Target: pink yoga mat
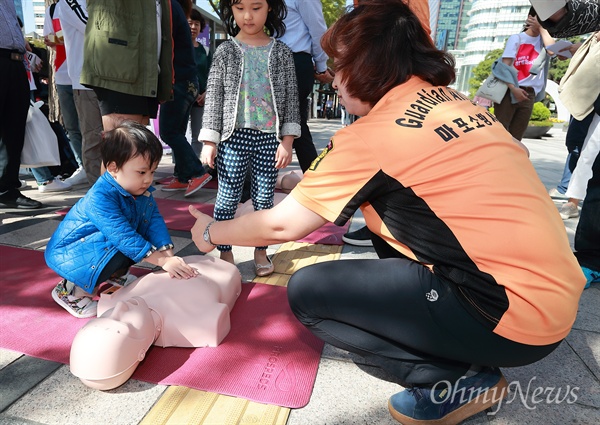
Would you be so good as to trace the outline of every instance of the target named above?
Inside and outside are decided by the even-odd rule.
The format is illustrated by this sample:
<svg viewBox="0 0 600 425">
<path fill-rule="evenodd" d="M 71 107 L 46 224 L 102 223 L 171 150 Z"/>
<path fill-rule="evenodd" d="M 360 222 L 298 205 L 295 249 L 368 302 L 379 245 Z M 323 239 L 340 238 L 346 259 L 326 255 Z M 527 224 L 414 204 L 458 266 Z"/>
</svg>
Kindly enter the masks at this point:
<svg viewBox="0 0 600 425">
<path fill-rule="evenodd" d="M 155 198 L 158 207 L 161 214 L 165 220 L 168 229 L 184 231 L 190 231 L 195 222 L 195 220 L 188 211 L 188 207 L 191 203 L 199 210 L 204 213 L 213 216 L 214 204 L 207 204 L 197 203 L 190 201 L 183 201 L 160 198 Z M 297 242 L 304 242 L 316 244 L 337 245 L 343 245 L 342 237 L 348 230 L 349 226 L 349 222 L 344 226 L 337 226 L 331 223 L 326 224 Z M 64 208 L 55 212 L 60 215 L 65 215 L 70 208 Z"/>
<path fill-rule="evenodd" d="M 242 285 L 242 292 L 231 314 L 232 330 L 218 347 L 193 349 L 152 347 L 133 375 L 134 379 L 165 385 L 177 385 L 244 398 L 258 402 L 293 408 L 304 407 L 309 401 L 317 371 L 323 343 L 302 326 L 292 314 L 287 303 L 286 288 L 268 285 L 247 283 Z M 68 364 L 71 343 L 78 330 L 89 320 L 75 319 L 53 301 L 50 292 L 60 278 L 45 266 L 43 252 L 0 245 L 1 264 L 0 276 L 0 347 L 23 353 L 31 356 Z"/>
<path fill-rule="evenodd" d="M 190 231 L 196 220 L 189 212 L 188 208 L 190 204 L 203 213 L 213 216 L 214 204 L 205 204 L 188 201 L 182 201 L 159 198 L 155 198 L 158 208 L 166 223 L 168 229 L 177 230 Z"/>
<path fill-rule="evenodd" d="M 184 201 L 172 200 L 164 198 L 154 198 L 161 214 L 164 219 L 168 229 L 175 230 L 190 231 L 196 220 L 191 215 L 188 210 L 189 204 L 194 205 L 200 212 L 213 216 L 214 204 L 208 204 L 196 203 L 192 201 Z M 71 207 L 67 207 L 57 211 L 56 214 L 61 215 L 66 215 Z"/>
</svg>

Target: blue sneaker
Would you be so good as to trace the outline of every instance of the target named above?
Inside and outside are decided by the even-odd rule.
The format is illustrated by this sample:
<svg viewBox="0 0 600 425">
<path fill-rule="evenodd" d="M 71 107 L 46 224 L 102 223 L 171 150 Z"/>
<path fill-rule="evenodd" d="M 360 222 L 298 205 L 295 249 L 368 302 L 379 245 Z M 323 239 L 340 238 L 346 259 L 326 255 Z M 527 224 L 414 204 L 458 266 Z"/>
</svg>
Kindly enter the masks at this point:
<svg viewBox="0 0 600 425">
<path fill-rule="evenodd" d="M 394 395 L 389 399 L 388 408 L 393 418 L 404 425 L 451 425 L 456 424 L 500 402 L 508 393 L 508 386 L 507 382 L 498 368 L 485 368 L 477 374 L 469 378 L 461 377 L 454 383 L 442 381 L 431 388 L 422 388 L 416 387 L 402 391 Z"/>
<path fill-rule="evenodd" d="M 581 268 L 586 278 L 586 283 L 584 289 L 586 289 L 590 287 L 591 283 L 595 283 L 600 282 L 600 272 L 596 271 L 593 270 L 582 266 Z"/>
</svg>

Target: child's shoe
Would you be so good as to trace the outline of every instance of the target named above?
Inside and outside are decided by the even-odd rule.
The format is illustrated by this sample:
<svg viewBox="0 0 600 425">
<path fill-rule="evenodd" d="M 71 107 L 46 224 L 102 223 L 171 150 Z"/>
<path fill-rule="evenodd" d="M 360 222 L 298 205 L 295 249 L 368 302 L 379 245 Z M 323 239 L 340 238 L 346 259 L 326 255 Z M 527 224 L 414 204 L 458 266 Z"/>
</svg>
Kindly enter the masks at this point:
<svg viewBox="0 0 600 425">
<path fill-rule="evenodd" d="M 52 297 L 58 304 L 75 317 L 80 318 L 84 318 L 95 317 L 97 314 L 97 301 L 93 301 L 91 296 L 75 296 L 74 291 L 76 288 L 75 284 L 63 278 L 52 291 Z"/>
<path fill-rule="evenodd" d="M 416 387 L 408 389 L 394 395 L 389 399 L 388 408 L 393 418 L 403 424 L 410 425 L 458 424 L 465 419 L 488 408 L 501 401 L 508 393 L 508 384 L 498 368 L 485 368 L 472 377 L 463 377 L 451 384 L 443 382 L 437 384 L 432 388 L 422 388 Z"/>
<path fill-rule="evenodd" d="M 600 282 L 600 272 L 582 266 L 581 268 L 586 278 L 586 283 L 584 289 L 586 289 L 590 287 L 591 283 L 595 283 Z"/>
</svg>

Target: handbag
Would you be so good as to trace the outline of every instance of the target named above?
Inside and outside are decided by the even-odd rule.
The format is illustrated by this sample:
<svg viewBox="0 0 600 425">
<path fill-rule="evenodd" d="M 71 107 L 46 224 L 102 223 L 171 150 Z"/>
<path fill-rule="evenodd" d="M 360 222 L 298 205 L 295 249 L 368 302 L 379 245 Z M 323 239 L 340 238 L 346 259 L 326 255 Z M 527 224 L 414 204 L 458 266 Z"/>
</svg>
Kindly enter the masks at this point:
<svg viewBox="0 0 600 425">
<path fill-rule="evenodd" d="M 477 91 L 475 95 L 476 96 L 490 100 L 496 103 L 500 103 L 504 97 L 508 89 L 508 85 L 503 81 L 497 78 L 491 73 L 485 81 L 481 85 Z"/>
<path fill-rule="evenodd" d="M 597 37 L 597 32 L 589 37 L 579 48 L 571 59 L 567 70 L 561 80 L 559 87 L 559 97 L 564 105 L 574 118 L 580 121 L 590 114 L 594 109 L 594 104 L 600 96 L 600 85 L 598 82 L 598 76 L 600 72 L 600 41 Z"/>
<path fill-rule="evenodd" d="M 60 165 L 60 157 L 57 137 L 48 120 L 40 109 L 43 102 L 31 102 L 27 118 L 23 148 L 21 154 L 21 167 L 28 168 L 36 168 L 46 166 L 53 166 Z"/>
</svg>

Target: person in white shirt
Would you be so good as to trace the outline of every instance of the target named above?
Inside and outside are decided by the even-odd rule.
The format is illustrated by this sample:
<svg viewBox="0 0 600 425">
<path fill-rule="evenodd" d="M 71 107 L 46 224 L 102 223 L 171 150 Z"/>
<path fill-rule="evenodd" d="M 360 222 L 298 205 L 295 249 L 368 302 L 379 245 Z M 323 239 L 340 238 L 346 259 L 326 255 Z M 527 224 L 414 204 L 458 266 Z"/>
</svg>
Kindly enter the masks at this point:
<svg viewBox="0 0 600 425">
<path fill-rule="evenodd" d="M 312 90 L 315 78 L 322 83 L 331 83 L 335 75 L 327 66 L 328 57 L 321 47 L 320 42 L 322 36 L 327 29 L 322 11 L 322 5 L 320 0 L 285 0 L 288 13 L 284 21 L 286 28 L 285 34 L 279 39 L 292 50 L 295 64 L 300 104 L 301 126 L 301 136 L 293 141 L 293 145 L 298 161 L 303 172 L 307 170 L 317 154 L 308 125 L 308 98 Z"/>
<path fill-rule="evenodd" d="M 494 114 L 512 136 L 520 142 L 527 127 L 533 108 L 534 102 L 544 99 L 547 76 L 547 67 L 548 59 L 540 32 L 541 26 L 535 17 L 535 11 L 532 7 L 529 12 L 525 31 L 513 35 L 508 38 L 502 57 L 502 63 L 516 70 L 518 83 L 514 81 L 506 81 L 509 88 L 501 102 L 494 104 Z M 546 55 L 546 61 L 543 66 L 539 66 L 538 71 L 534 74 L 533 69 L 536 62 L 541 55 Z"/>
<path fill-rule="evenodd" d="M 97 97 L 94 91 L 80 84 L 80 78 L 83 62 L 83 53 L 84 35 L 88 17 L 85 0 L 70 0 L 57 3 L 55 15 L 60 21 L 64 37 L 64 43 L 66 51 L 68 72 L 72 84 L 73 96 L 79 120 L 79 124 L 82 136 L 82 163 L 89 183 L 94 184 L 101 174 L 101 157 L 100 153 L 101 135 L 103 130 L 102 119 Z"/>
<path fill-rule="evenodd" d="M 60 20 L 55 15 L 55 9 L 58 2 L 49 6 L 46 10 L 44 26 L 44 40 L 46 45 L 55 50 L 54 69 L 54 80 L 64 126 L 69 138 L 69 143 L 79 168 L 64 181 L 72 186 L 88 182 L 86 174 L 83 168 L 82 151 L 82 137 L 79 125 L 79 119 L 73 97 L 73 92 L 71 80 L 68 71 L 66 52 Z"/>
</svg>

